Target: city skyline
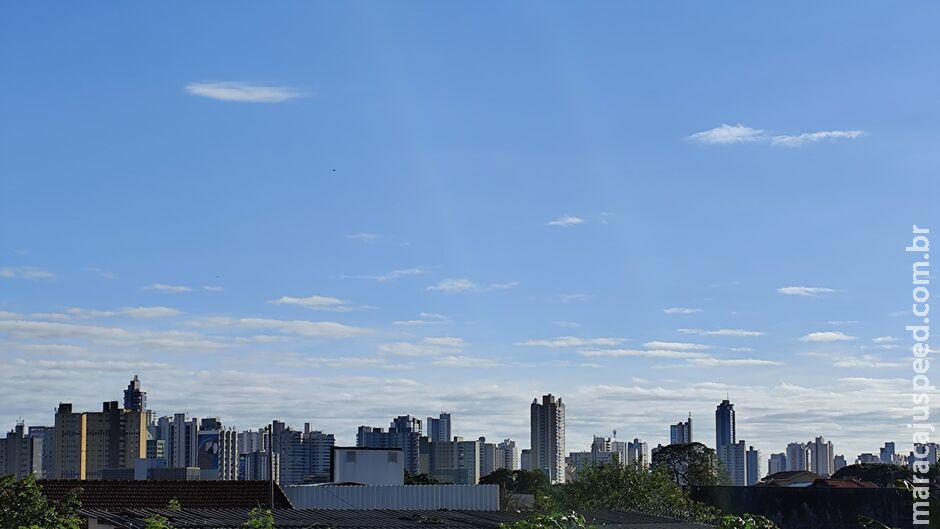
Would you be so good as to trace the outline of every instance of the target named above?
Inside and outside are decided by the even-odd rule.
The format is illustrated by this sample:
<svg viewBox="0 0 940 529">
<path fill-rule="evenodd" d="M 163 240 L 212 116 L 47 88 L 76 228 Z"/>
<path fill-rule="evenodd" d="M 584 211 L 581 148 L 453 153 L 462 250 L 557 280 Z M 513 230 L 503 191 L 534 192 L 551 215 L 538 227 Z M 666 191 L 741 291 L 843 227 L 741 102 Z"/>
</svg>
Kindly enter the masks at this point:
<svg viewBox="0 0 940 529">
<path fill-rule="evenodd" d="M 912 197 L 938 196 L 935 95 L 940 73 L 932 69 L 935 4 L 894 10 L 828 5 L 750 5 L 719 15 L 707 4 L 682 7 L 599 4 L 571 12 L 557 4 L 532 11 L 525 2 L 477 11 L 466 6 L 428 5 L 423 10 L 307 4 L 235 11 L 194 3 L 181 13 L 159 6 L 59 5 L 56 18 L 25 2 L 1 8 L 0 175 L 0 424 L 47 424 L 59 400 L 90 411 L 120 396 L 134 372 L 142 376 L 152 409 L 225 417 L 232 425 L 259 425 L 274 418 L 336 432 L 348 446 L 360 425 L 381 425 L 404 412 L 423 419 L 446 409 L 459 418 L 459 432 L 525 440 L 532 396 L 559 394 L 567 405 L 567 446 L 588 447 L 595 434 L 667 444 L 670 427 L 693 413 L 697 440 L 712 439 L 711 412 L 729 392 L 738 418 L 736 436 L 768 454 L 822 435 L 847 455 L 874 451 L 886 441 L 908 439 L 910 287 L 909 237 Z"/>
</svg>

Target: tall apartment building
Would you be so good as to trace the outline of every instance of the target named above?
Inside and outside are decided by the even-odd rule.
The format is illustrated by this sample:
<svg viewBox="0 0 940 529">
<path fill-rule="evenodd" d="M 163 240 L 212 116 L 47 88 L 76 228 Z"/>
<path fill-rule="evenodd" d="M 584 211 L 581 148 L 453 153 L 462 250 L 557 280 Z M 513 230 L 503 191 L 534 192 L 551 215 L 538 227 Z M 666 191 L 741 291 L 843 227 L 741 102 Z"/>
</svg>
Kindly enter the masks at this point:
<svg viewBox="0 0 940 529">
<path fill-rule="evenodd" d="M 787 445 L 785 459 L 787 465 L 786 470 L 791 471 L 797 471 L 810 470 L 810 456 L 809 449 L 805 443 L 790 443 Z"/>
<path fill-rule="evenodd" d="M 55 429 L 51 426 L 28 426 L 28 437 L 41 439 L 42 448 L 41 449 L 41 470 L 39 476 L 42 479 L 53 479 L 54 455 L 54 449 L 55 439 L 54 435 Z"/>
<path fill-rule="evenodd" d="M 364 448 L 397 448 L 402 450 L 405 470 L 414 476 L 420 473 L 420 440 L 422 436 L 422 425 L 420 420 L 410 416 L 399 416 L 393 420 L 387 432 L 379 427 L 360 426 L 357 433 L 357 447 Z"/>
<path fill-rule="evenodd" d="M 692 429 L 692 418 L 690 412 L 687 421 L 678 423 L 670 426 L 670 444 L 687 444 L 693 442 Z"/>
<path fill-rule="evenodd" d="M 716 450 L 725 445 L 736 444 L 736 429 L 734 405 L 727 399 L 721 402 L 716 409 L 715 417 L 716 423 Z"/>
<path fill-rule="evenodd" d="M 565 407 L 561 399 L 549 394 L 543 396 L 541 404 L 535 398 L 530 407 L 530 438 L 531 443 L 530 464 L 532 468 L 546 472 L 552 483 L 565 483 Z"/>
<path fill-rule="evenodd" d="M 783 472 L 787 470 L 787 458 L 785 453 L 777 453 L 775 454 L 771 454 L 768 463 L 768 476 L 779 472 Z"/>
<path fill-rule="evenodd" d="M 746 477 L 745 484 L 749 486 L 758 483 L 762 477 L 761 472 L 760 451 L 751 446 L 750 446 L 746 453 Z"/>
<path fill-rule="evenodd" d="M 131 411 L 142 412 L 147 409 L 146 402 L 146 397 L 147 393 L 141 390 L 141 382 L 136 374 L 129 383 L 128 387 L 124 391 L 124 409 Z"/>
<path fill-rule="evenodd" d="M 519 452 L 515 442 L 508 438 L 497 445 L 497 468 L 504 468 L 511 471 L 520 469 Z"/>
<path fill-rule="evenodd" d="M 433 442 L 442 442 L 452 440 L 451 413 L 441 411 L 438 418 L 427 417 L 427 437 Z"/>
<path fill-rule="evenodd" d="M 885 464 L 897 464 L 896 451 L 896 447 L 894 442 L 886 442 L 884 446 L 880 450 L 880 461 Z"/>
<path fill-rule="evenodd" d="M 427 457 L 422 457 L 421 461 L 426 461 L 426 468 L 420 468 L 418 473 L 426 473 L 433 478 L 443 482 L 458 484 L 477 484 L 482 475 L 481 468 L 481 447 L 483 443 L 479 440 L 465 440 L 460 437 L 455 437 L 452 441 L 434 442 L 427 438 L 422 438 L 420 445 L 420 450 L 426 453 Z"/>
<path fill-rule="evenodd" d="M 54 467 L 53 478 L 58 479 L 101 479 L 103 471 L 107 469 L 133 469 L 135 459 L 146 458 L 147 424 L 145 412 L 131 411 L 118 407 L 117 401 L 103 403 L 102 412 L 73 412 L 71 404 L 65 403 L 60 404 L 55 417 Z"/>
<path fill-rule="evenodd" d="M 520 469 L 527 471 L 533 470 L 532 466 L 531 449 L 522 449 L 520 453 Z"/>
<path fill-rule="evenodd" d="M 479 448 L 480 452 L 479 456 L 480 464 L 480 475 L 485 476 L 493 472 L 498 468 L 497 453 L 497 445 L 494 443 L 487 443 L 485 437 L 479 437 Z"/>
<path fill-rule="evenodd" d="M 731 486 L 743 486 L 747 485 L 747 448 L 744 440 L 735 443 L 722 445 L 717 452 L 719 461 L 721 462 L 730 479 Z"/>
<path fill-rule="evenodd" d="M 12 475 L 17 479 L 22 479 L 30 475 L 40 478 L 43 474 L 43 439 L 39 437 L 31 437 L 27 433 L 24 423 L 18 422 L 12 431 L 8 432 L 5 438 L 0 440 L 0 475 Z"/>
<path fill-rule="evenodd" d="M 833 446 L 831 442 L 827 442 L 823 437 L 817 437 L 814 441 L 807 444 L 809 448 L 810 456 L 810 466 L 809 470 L 824 477 L 829 477 L 835 472 L 834 467 L 834 457 Z"/>
<path fill-rule="evenodd" d="M 834 458 L 834 471 L 837 472 L 841 469 L 847 467 L 847 461 L 843 455 L 836 455 Z"/>
<path fill-rule="evenodd" d="M 627 444 L 627 458 L 624 460 L 627 464 L 636 465 L 647 468 L 650 466 L 650 455 L 647 443 L 636 438 Z"/>
<path fill-rule="evenodd" d="M 305 426 L 305 430 L 303 438 L 305 480 L 312 480 L 325 482 L 331 480 L 331 455 L 335 442 L 335 438 L 334 434 L 328 434 L 318 430 L 312 430 L 308 422 Z"/>
</svg>

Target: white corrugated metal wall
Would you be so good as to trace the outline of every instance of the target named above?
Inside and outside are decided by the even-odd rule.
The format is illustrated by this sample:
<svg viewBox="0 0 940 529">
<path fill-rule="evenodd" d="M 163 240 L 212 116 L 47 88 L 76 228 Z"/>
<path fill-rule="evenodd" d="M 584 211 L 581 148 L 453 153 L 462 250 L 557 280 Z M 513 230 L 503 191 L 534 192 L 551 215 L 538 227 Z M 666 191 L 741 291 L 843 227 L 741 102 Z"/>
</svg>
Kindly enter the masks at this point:
<svg viewBox="0 0 940 529">
<path fill-rule="evenodd" d="M 296 509 L 406 509 L 425 510 L 448 509 L 473 510 L 499 510 L 499 485 L 457 485 L 453 484 L 431 485 L 344 486 L 326 485 L 294 485 L 282 487 Z"/>
</svg>

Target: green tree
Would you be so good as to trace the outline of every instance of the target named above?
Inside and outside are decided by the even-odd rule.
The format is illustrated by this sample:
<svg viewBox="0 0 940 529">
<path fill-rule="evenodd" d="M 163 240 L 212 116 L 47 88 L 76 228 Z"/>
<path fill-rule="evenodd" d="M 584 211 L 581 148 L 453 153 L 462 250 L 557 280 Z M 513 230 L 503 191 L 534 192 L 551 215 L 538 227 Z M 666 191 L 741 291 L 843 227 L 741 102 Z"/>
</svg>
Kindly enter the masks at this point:
<svg viewBox="0 0 940 529">
<path fill-rule="evenodd" d="M 779 527 L 772 521 L 762 516 L 747 514 L 739 516 L 731 515 L 722 517 L 717 529 L 779 529 Z"/>
<path fill-rule="evenodd" d="M 174 498 L 170 500 L 166 506 L 167 510 L 174 511 L 180 511 L 182 510 L 182 506 L 179 500 Z"/>
<path fill-rule="evenodd" d="M 660 448 L 653 459 L 653 466 L 665 470 L 676 484 L 683 487 L 710 486 L 726 483 L 714 450 L 698 442 L 685 444 L 671 444 Z"/>
<path fill-rule="evenodd" d="M 833 474 L 833 479 L 854 479 L 871 482 L 881 487 L 894 487 L 899 480 L 907 481 L 911 481 L 913 475 L 911 469 L 891 464 L 866 464 L 848 465 Z"/>
<path fill-rule="evenodd" d="M 500 525 L 500 529 L 594 529 L 594 526 L 587 524 L 583 516 L 573 512 L 569 513 L 537 514 L 527 519 L 519 520 L 512 523 L 504 523 Z"/>
<path fill-rule="evenodd" d="M 413 475 L 406 470 L 404 476 L 404 485 L 417 485 L 438 484 L 442 483 L 442 482 L 425 473 Z"/>
<path fill-rule="evenodd" d="M 44 494 L 32 475 L 18 481 L 13 475 L 0 478 L 0 529 L 17 529 L 22 528 L 45 529 L 77 529 L 82 524 L 76 514 L 79 505 L 78 498 L 81 489 L 72 490 L 63 501 L 57 502 L 49 500 Z"/>
<path fill-rule="evenodd" d="M 145 529 L 173 529 L 173 527 L 170 523 L 168 519 L 159 515 L 155 515 L 145 518 L 144 521 L 146 524 Z"/>
<path fill-rule="evenodd" d="M 518 497 L 520 494 L 535 495 L 537 500 L 544 499 L 550 484 L 548 477 L 542 472 L 521 470 L 511 471 L 507 469 L 497 469 L 497 470 L 481 478 L 479 484 L 499 484 L 501 507 L 505 509 L 516 509 L 522 507 Z M 547 507 L 541 510 L 551 509 Z"/>
<path fill-rule="evenodd" d="M 248 518 L 243 525 L 244 528 L 249 529 L 274 529 L 275 525 L 273 514 L 271 510 L 258 507 L 256 507 L 249 512 Z"/>
<path fill-rule="evenodd" d="M 633 511 L 683 520 L 705 523 L 715 523 L 718 519 L 718 511 L 711 507 L 692 500 L 688 492 L 674 482 L 674 476 L 662 466 L 651 471 L 637 465 L 608 464 L 603 466 L 592 466 L 579 471 L 578 480 L 550 489 L 559 510 L 614 510 Z"/>
</svg>

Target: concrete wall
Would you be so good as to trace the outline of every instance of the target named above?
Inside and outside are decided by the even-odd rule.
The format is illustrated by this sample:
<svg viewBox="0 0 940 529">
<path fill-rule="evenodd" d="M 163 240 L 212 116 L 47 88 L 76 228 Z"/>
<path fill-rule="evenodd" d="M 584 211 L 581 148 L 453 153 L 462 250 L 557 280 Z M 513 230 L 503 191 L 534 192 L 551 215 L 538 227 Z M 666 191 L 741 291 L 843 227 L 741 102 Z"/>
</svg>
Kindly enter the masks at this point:
<svg viewBox="0 0 940 529">
<path fill-rule="evenodd" d="M 736 514 L 751 513 L 765 516 L 777 523 L 781 529 L 856 529 L 860 527 L 857 522 L 859 515 L 869 516 L 890 526 L 905 529 L 912 528 L 912 509 L 910 493 L 895 489 L 832 489 L 789 487 L 701 487 L 692 490 L 693 499 L 716 507 L 727 513 Z"/>
<path fill-rule="evenodd" d="M 377 509 L 426 510 L 449 509 L 492 511 L 499 510 L 499 485 L 417 485 L 383 486 L 294 485 L 282 487 L 296 509 Z"/>
</svg>

